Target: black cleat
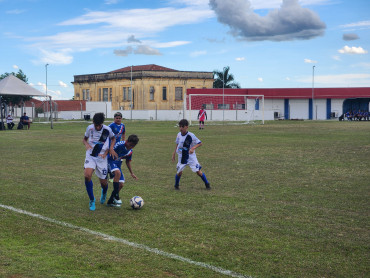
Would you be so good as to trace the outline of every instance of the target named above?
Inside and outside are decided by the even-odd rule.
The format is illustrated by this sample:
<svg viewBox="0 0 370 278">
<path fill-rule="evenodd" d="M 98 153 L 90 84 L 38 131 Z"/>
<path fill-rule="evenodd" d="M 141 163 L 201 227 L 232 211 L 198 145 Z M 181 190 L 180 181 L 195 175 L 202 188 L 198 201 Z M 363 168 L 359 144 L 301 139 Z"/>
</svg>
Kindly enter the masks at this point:
<svg viewBox="0 0 370 278">
<path fill-rule="evenodd" d="M 174 186 L 175 190 L 180 190 L 179 187 L 179 185 L 176 185 Z"/>
<path fill-rule="evenodd" d="M 211 189 L 210 184 L 211 183 L 206 183 L 208 184 L 205 184 L 207 190 L 210 190 Z"/>
</svg>

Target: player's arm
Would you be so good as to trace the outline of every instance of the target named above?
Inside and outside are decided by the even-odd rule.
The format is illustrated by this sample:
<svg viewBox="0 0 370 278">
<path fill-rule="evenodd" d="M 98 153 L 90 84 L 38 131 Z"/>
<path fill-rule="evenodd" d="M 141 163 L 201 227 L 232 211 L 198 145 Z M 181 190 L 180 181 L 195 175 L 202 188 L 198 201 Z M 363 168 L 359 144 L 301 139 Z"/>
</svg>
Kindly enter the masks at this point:
<svg viewBox="0 0 370 278">
<path fill-rule="evenodd" d="M 190 154 L 194 153 L 195 149 L 201 146 L 202 146 L 202 142 L 199 142 L 199 143 L 193 146 L 189 151 Z"/>
<path fill-rule="evenodd" d="M 136 180 L 138 179 L 134 173 L 133 173 L 131 165 L 131 161 L 126 159 L 126 165 L 133 179 L 134 178 Z"/>
<path fill-rule="evenodd" d="M 109 150 L 107 149 L 103 154 L 99 154 L 100 157 L 101 155 L 101 159 L 102 157 L 104 160 L 107 155 Z"/>
<path fill-rule="evenodd" d="M 172 161 L 175 161 L 176 152 L 178 145 L 177 143 L 174 151 L 172 155 Z"/>
<path fill-rule="evenodd" d="M 84 136 L 83 140 L 83 144 L 85 145 L 86 150 L 92 149 L 92 148 L 88 142 L 88 137 Z"/>
<path fill-rule="evenodd" d="M 117 159 L 118 157 L 117 153 L 114 150 L 114 146 L 116 142 L 116 139 L 114 135 L 112 138 L 111 136 L 111 142 L 109 150 L 109 152 L 113 159 Z"/>
</svg>

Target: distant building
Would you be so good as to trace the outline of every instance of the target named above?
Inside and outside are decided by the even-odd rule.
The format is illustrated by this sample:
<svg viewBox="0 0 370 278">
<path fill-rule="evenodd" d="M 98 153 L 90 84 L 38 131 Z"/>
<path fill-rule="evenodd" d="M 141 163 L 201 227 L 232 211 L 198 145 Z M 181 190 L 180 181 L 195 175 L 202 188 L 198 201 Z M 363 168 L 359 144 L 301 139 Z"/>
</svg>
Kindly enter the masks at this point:
<svg viewBox="0 0 370 278">
<path fill-rule="evenodd" d="M 130 66 L 106 73 L 79 75 L 75 75 L 72 83 L 74 87 L 74 99 L 95 102 L 112 102 L 112 110 L 129 110 L 132 103 L 132 110 L 175 110 L 182 109 L 184 98 L 188 89 L 193 88 L 212 88 L 214 79 L 212 72 L 180 71 L 152 64 L 148 65 Z"/>
<path fill-rule="evenodd" d="M 349 111 L 369 111 L 370 101 L 370 87 L 353 87 L 351 88 L 282 88 L 260 89 L 191 89 L 187 90 L 187 95 L 196 94 L 215 94 L 222 95 L 224 90 L 224 96 L 233 95 L 264 95 L 264 105 L 265 119 L 279 118 L 280 119 L 307 119 L 322 120 L 336 118 Z M 207 107 L 208 109 L 219 110 L 223 107 L 228 110 L 236 110 L 245 109 L 245 97 L 228 97 L 222 98 L 197 96 L 197 102 L 192 97 L 191 110 L 196 110 L 203 106 Z M 260 102 L 255 105 L 260 107 Z"/>
</svg>

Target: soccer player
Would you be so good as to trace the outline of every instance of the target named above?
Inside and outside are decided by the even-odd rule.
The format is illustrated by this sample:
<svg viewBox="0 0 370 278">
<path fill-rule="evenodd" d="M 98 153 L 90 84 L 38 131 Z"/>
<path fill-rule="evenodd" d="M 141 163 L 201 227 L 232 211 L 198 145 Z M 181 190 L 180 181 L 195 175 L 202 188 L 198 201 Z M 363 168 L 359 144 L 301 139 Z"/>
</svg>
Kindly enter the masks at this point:
<svg viewBox="0 0 370 278">
<path fill-rule="evenodd" d="M 107 182 L 106 178 L 107 174 L 107 156 L 109 150 L 113 158 L 118 156 L 113 149 L 113 146 L 115 142 L 114 134 L 111 129 L 107 126 L 103 124 L 105 119 L 104 114 L 102 113 L 96 113 L 93 118 L 93 124 L 89 125 L 86 130 L 83 140 L 83 144 L 85 145 L 86 149 L 86 154 L 84 166 L 84 172 L 85 184 L 88 195 L 90 200 L 89 205 L 90 210 L 95 211 L 95 198 L 93 192 L 93 188 L 92 175 L 94 171 L 97 176 L 100 180 L 101 186 L 102 188 L 107 187 Z M 112 140 L 112 145 L 110 151 L 109 148 L 109 138 L 113 139 Z"/>
<path fill-rule="evenodd" d="M 116 143 L 122 140 L 123 142 L 125 139 L 125 126 L 122 122 L 122 115 L 120 112 L 116 112 L 114 115 L 114 122 L 109 125 L 109 127 L 113 130 L 111 131 L 115 134 L 116 142 Z"/>
<path fill-rule="evenodd" d="M 181 119 L 178 124 L 180 131 L 177 135 L 176 140 L 176 147 L 173 153 L 172 157 L 172 161 L 175 161 L 175 157 L 176 153 L 178 154 L 177 173 L 175 176 L 175 184 L 174 186 L 176 190 L 179 190 L 179 182 L 183 172 L 184 168 L 188 165 L 194 173 L 195 172 L 202 179 L 205 185 L 206 189 L 211 189 L 210 184 L 207 179 L 205 174 L 201 170 L 201 166 L 198 161 L 196 156 L 195 149 L 202 146 L 202 142 L 192 133 L 188 131 L 189 122 L 185 119 Z"/>
<path fill-rule="evenodd" d="M 199 111 L 198 115 L 199 123 L 199 129 L 204 129 L 204 122 L 206 118 L 207 120 L 207 114 L 204 106 L 202 106 L 202 107 Z"/>
<path fill-rule="evenodd" d="M 109 125 L 109 127 L 113 130 L 111 131 L 115 134 L 116 142 L 116 143 L 125 140 L 125 126 L 122 122 L 122 115 L 120 112 L 116 112 L 114 115 L 114 122 Z M 109 177 L 109 181 L 112 182 L 113 182 L 113 173 L 108 172 Z M 105 195 L 108 188 L 109 187 L 106 187 L 102 188 L 102 197 L 104 192 Z M 106 199 L 102 200 L 101 199 L 101 204 L 103 200 L 103 204 L 105 201 L 105 200 Z"/>
<path fill-rule="evenodd" d="M 122 188 L 125 181 L 121 168 L 123 158 L 126 162 L 126 165 L 132 177 L 136 180 L 138 179 L 132 170 L 131 163 L 133 150 L 132 149 L 138 144 L 139 140 L 138 136 L 133 134 L 128 137 L 127 141 L 123 141 L 117 142 L 114 146 L 114 150 L 117 154 L 117 158 L 114 158 L 110 155 L 108 155 L 108 166 L 111 172 L 114 173 L 113 182 L 113 190 L 109 199 L 107 203 L 108 206 L 120 207 L 122 203 L 119 196 L 119 193 Z"/>
</svg>

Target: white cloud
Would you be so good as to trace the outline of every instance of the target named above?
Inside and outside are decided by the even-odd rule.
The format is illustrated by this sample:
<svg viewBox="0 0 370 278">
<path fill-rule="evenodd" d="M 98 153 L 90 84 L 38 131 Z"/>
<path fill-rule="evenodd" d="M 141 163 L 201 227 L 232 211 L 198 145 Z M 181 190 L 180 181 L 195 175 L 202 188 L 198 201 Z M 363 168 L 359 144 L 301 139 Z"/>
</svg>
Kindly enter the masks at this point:
<svg viewBox="0 0 370 278">
<path fill-rule="evenodd" d="M 203 50 L 201 51 L 195 51 L 190 53 L 190 57 L 194 57 L 192 58 L 204 55 L 208 54 L 207 53 L 207 51 Z"/>
<path fill-rule="evenodd" d="M 68 85 L 62 81 L 57 82 L 59 83 L 59 86 L 66 88 L 68 87 Z"/>
<path fill-rule="evenodd" d="M 362 47 L 354 47 L 345 46 L 341 49 L 337 51 L 340 53 L 343 54 L 364 54 L 368 53 L 368 51 L 363 49 Z"/>
<path fill-rule="evenodd" d="M 127 56 L 130 54 L 149 55 L 162 55 L 158 50 L 146 45 L 140 45 L 135 48 L 130 46 L 129 46 L 124 49 L 116 49 L 114 50 L 114 54 L 117 56 Z"/>
<path fill-rule="evenodd" d="M 157 36 L 156 34 L 176 25 L 182 25 L 199 23 L 206 19 L 214 17 L 214 13 L 207 7 L 187 7 L 178 9 L 174 8 L 148 9 L 116 10 L 108 12 L 96 11 L 90 11 L 80 16 L 59 23 L 60 26 L 87 26 L 84 30 L 79 27 L 77 31 L 61 32 L 48 36 L 27 38 L 26 40 L 34 43 L 28 47 L 32 49 L 38 48 L 42 50 L 42 62 L 58 64 L 67 64 L 73 62 L 73 53 L 101 48 L 101 49 L 126 47 L 135 40 L 135 44 L 141 42 L 147 46 L 132 49 L 116 50 L 115 55 L 124 55 L 126 51 L 136 52 L 136 54 L 161 55 L 159 51 L 154 49 L 153 47 L 161 48 L 178 46 L 191 43 L 187 41 L 161 42 L 152 41 L 150 45 L 142 38 Z M 63 50 L 67 48 L 71 50 L 68 52 Z M 187 14 L 192 16 L 183 16 Z"/>
<path fill-rule="evenodd" d="M 291 77 L 289 77 L 284 78 L 288 81 L 292 80 L 289 78 Z"/>
<path fill-rule="evenodd" d="M 348 24 L 342 25 L 339 27 L 346 28 L 351 28 L 366 27 L 370 27 L 370 20 L 368 21 L 362 21 Z"/>
<path fill-rule="evenodd" d="M 309 59 L 304 59 L 304 62 L 307 63 L 314 63 L 312 64 L 319 63 L 317 61 Z"/>
<path fill-rule="evenodd" d="M 259 77 L 258 80 L 259 82 L 263 82 L 263 78 L 261 77 Z"/>
<path fill-rule="evenodd" d="M 239 61 L 244 61 L 245 59 L 245 57 L 238 57 L 234 60 Z"/>
<path fill-rule="evenodd" d="M 11 66 L 15 69 L 19 69 L 20 68 L 16 65 Z"/>
<path fill-rule="evenodd" d="M 69 50 L 65 51 L 51 51 L 43 49 L 40 49 L 41 56 L 42 56 L 40 60 L 36 61 L 33 62 L 36 64 L 41 64 L 39 63 L 45 64 L 47 64 L 45 63 L 57 65 L 57 64 L 62 65 L 71 64 L 73 60 L 73 56 L 69 55 Z"/>
<path fill-rule="evenodd" d="M 157 42 L 151 42 L 150 45 L 154 46 L 152 47 L 163 48 L 169 48 L 189 44 L 192 42 L 188 41 L 173 41 L 171 42 L 165 42 L 161 43 Z"/>
<path fill-rule="evenodd" d="M 335 55 L 331 57 L 333 58 L 333 59 L 338 61 L 342 60 L 341 59 L 339 56 Z"/>
</svg>

